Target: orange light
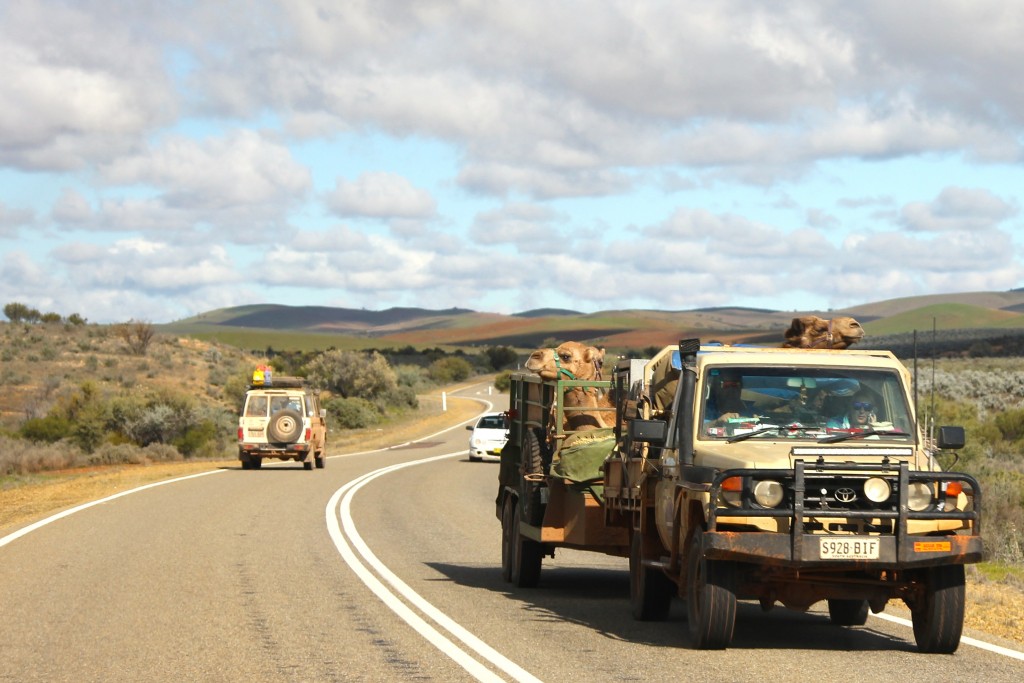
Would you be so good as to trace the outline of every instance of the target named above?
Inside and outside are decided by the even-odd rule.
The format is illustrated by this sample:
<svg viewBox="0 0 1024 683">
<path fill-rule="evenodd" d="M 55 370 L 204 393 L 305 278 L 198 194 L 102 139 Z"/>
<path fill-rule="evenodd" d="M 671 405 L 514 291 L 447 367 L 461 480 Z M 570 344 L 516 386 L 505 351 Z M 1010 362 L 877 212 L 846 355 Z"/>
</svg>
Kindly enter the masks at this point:
<svg viewBox="0 0 1024 683">
<path fill-rule="evenodd" d="M 743 486 L 743 482 L 742 478 L 737 476 L 738 477 L 730 477 L 724 480 L 721 487 L 723 491 L 742 491 Z"/>
<path fill-rule="evenodd" d="M 947 482 L 945 492 L 947 496 L 957 496 L 963 492 L 963 486 L 961 482 L 955 481 Z"/>
</svg>

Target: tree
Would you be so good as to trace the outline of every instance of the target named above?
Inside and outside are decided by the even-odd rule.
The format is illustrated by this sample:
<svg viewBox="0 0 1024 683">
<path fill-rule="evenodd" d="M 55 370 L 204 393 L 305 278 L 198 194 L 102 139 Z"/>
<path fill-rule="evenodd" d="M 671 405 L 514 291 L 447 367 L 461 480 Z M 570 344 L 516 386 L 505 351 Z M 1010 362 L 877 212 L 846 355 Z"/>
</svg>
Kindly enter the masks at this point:
<svg viewBox="0 0 1024 683">
<path fill-rule="evenodd" d="M 321 354 L 308 364 L 308 378 L 311 384 L 317 388 L 330 390 L 346 398 L 358 397 L 373 401 L 385 398 L 395 393 L 398 387 L 397 375 L 384 357 L 375 351 L 368 355 L 358 352 L 332 349 Z"/>
<path fill-rule="evenodd" d="M 495 370 L 501 370 L 514 365 L 518 362 L 519 357 L 516 351 L 512 348 L 508 346 L 493 346 L 485 349 L 484 353 L 491 368 Z"/>
<path fill-rule="evenodd" d="M 473 369 L 470 363 L 462 358 L 451 357 L 449 358 L 442 358 L 433 362 L 428 369 L 428 373 L 432 380 L 441 384 L 445 384 L 462 381 L 468 378 L 472 375 Z"/>
<path fill-rule="evenodd" d="M 35 322 L 39 320 L 41 316 L 40 312 L 36 309 L 31 308 L 24 304 L 16 302 L 12 302 L 5 305 L 3 311 L 8 320 L 13 323 L 26 322 Z"/>
<path fill-rule="evenodd" d="M 115 329 L 117 334 L 127 345 L 132 354 L 138 356 L 145 356 L 152 341 L 155 335 L 155 331 L 151 323 L 140 321 L 131 320 L 127 322 L 117 325 Z"/>
</svg>

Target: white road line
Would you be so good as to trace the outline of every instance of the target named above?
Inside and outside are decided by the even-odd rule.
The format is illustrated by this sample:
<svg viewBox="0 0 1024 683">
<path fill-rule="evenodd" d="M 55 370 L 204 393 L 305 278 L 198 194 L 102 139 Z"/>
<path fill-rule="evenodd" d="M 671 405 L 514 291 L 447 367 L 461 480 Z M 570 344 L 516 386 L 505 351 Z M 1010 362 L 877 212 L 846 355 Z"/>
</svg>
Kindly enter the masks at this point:
<svg viewBox="0 0 1024 683">
<path fill-rule="evenodd" d="M 222 469 L 208 471 L 144 485 L 136 488 L 121 492 L 68 509 L 27 526 L 0 539 L 0 547 L 5 545 L 27 534 L 53 522 L 78 512 L 92 507 L 133 493 L 176 482 L 226 471 Z"/>
<path fill-rule="evenodd" d="M 356 492 L 363 486 L 376 478 L 403 468 L 462 455 L 457 452 L 389 466 L 364 475 L 348 483 L 333 495 L 326 508 L 326 519 L 328 530 L 342 557 L 364 583 L 392 610 L 432 644 L 480 681 L 505 681 L 469 654 L 470 650 L 517 681 L 540 682 L 537 678 L 499 653 L 431 604 L 389 570 L 372 552 L 359 535 L 351 515 L 351 501 Z M 461 647 L 433 626 L 403 602 L 402 597 L 424 615 L 464 644 L 466 648 Z M 381 579 L 390 584 L 394 591 L 385 586 Z"/>
<path fill-rule="evenodd" d="M 960 642 L 974 647 L 1019 660 L 1024 661 L 1024 652 L 1017 651 L 990 643 L 965 636 L 962 636 Z M 871 613 L 871 616 L 913 628 L 912 621 L 899 617 L 882 613 Z"/>
</svg>

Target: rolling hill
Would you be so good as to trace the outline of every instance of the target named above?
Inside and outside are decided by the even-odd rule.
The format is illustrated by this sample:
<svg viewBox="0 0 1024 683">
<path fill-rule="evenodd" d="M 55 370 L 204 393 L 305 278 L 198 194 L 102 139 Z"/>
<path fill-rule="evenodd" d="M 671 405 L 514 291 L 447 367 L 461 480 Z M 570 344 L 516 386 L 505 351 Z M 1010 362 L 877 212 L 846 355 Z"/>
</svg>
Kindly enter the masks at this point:
<svg viewBox="0 0 1024 683">
<path fill-rule="evenodd" d="M 867 303 L 842 310 L 826 311 L 782 311 L 728 306 L 678 311 L 618 310 L 584 313 L 561 309 L 537 309 L 509 315 L 460 309 L 392 308 L 380 311 L 316 306 L 253 305 L 219 309 L 157 327 L 164 332 L 224 341 L 247 348 L 281 347 L 296 343 L 303 348 L 363 348 L 371 346 L 463 347 L 497 344 L 529 349 L 554 340 L 575 339 L 614 348 L 639 348 L 671 344 L 686 336 L 729 343 L 772 343 L 781 341 L 783 331 L 795 316 L 813 314 L 827 318 L 847 314 L 857 318 L 869 333 L 865 345 L 870 346 L 871 340 L 920 332 L 963 330 L 987 330 L 991 336 L 1024 334 L 1024 289 L 1005 292 L 980 292 L 908 297 Z"/>
</svg>

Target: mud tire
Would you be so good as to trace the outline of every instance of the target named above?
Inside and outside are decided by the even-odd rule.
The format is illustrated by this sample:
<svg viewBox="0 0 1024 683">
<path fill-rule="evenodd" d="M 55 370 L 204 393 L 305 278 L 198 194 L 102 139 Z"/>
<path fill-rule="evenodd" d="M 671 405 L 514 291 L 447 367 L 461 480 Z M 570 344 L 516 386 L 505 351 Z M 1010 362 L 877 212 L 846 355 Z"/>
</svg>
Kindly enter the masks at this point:
<svg viewBox="0 0 1024 683">
<path fill-rule="evenodd" d="M 965 575 L 963 565 L 943 565 L 923 570 L 924 587 L 920 599 L 911 608 L 914 635 L 919 651 L 923 653 L 951 654 L 957 650 L 962 633 L 965 608 Z"/>
<path fill-rule="evenodd" d="M 735 590 L 735 566 L 732 562 L 704 559 L 703 554 L 703 531 L 698 528 L 691 538 L 688 549 L 687 564 L 687 600 L 688 632 L 693 647 L 701 650 L 724 649 L 731 643 L 734 631 L 737 605 Z"/>
</svg>

